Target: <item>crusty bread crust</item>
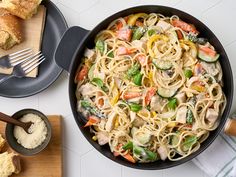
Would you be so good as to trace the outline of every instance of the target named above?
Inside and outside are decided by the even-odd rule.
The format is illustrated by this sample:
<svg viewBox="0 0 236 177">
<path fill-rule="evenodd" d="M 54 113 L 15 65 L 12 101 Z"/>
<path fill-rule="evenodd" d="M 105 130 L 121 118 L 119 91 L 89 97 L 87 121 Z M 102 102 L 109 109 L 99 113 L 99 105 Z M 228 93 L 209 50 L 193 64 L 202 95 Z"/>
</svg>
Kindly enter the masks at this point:
<svg viewBox="0 0 236 177">
<path fill-rule="evenodd" d="M 14 154 L 12 158 L 12 164 L 13 164 L 15 168 L 14 172 L 15 174 L 19 174 L 21 171 L 20 157 L 18 155 Z"/>
<path fill-rule="evenodd" d="M 2 37 L 0 37 L 0 47 L 6 50 L 9 49 L 15 45 L 21 43 L 23 38 L 22 35 L 21 27 L 21 23 L 19 18 L 12 15 L 6 10 L 2 8 L 0 8 L 0 32 L 2 33 Z"/>
<path fill-rule="evenodd" d="M 0 153 L 1 151 L 4 146 L 6 141 L 5 140 L 2 136 L 0 133 Z"/>
<path fill-rule="evenodd" d="M 16 154 L 12 152 L 11 153 L 5 152 L 1 154 L 0 155 L 0 176 L 3 177 L 1 176 L 5 177 L 10 176 L 14 173 L 18 174 L 19 172 L 20 174 L 21 168 L 20 161 L 20 157 Z"/>
<path fill-rule="evenodd" d="M 6 9 L 12 14 L 17 16 L 23 19 L 30 19 L 37 11 L 38 7 L 42 0 L 2 0 L 2 6 Z"/>
</svg>

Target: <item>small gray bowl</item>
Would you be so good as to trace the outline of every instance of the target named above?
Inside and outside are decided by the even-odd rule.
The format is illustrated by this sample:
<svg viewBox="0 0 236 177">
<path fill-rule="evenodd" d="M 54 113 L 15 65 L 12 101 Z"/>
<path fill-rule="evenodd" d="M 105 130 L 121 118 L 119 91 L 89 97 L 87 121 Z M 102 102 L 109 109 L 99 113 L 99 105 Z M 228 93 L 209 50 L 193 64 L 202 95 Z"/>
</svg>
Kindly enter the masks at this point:
<svg viewBox="0 0 236 177">
<path fill-rule="evenodd" d="M 13 130 L 14 130 L 15 125 L 11 124 L 8 123 L 6 126 L 5 133 L 6 139 L 11 148 L 18 153 L 25 156 L 31 156 L 37 154 L 46 148 L 46 147 L 50 141 L 52 134 L 52 130 L 51 125 L 48 119 L 44 114 L 37 110 L 31 109 L 25 109 L 21 110 L 12 115 L 12 118 L 17 119 L 18 119 L 25 115 L 30 113 L 38 115 L 45 123 L 47 128 L 47 134 L 46 138 L 43 143 L 39 146 L 33 149 L 28 149 L 19 144 L 14 136 Z"/>
</svg>

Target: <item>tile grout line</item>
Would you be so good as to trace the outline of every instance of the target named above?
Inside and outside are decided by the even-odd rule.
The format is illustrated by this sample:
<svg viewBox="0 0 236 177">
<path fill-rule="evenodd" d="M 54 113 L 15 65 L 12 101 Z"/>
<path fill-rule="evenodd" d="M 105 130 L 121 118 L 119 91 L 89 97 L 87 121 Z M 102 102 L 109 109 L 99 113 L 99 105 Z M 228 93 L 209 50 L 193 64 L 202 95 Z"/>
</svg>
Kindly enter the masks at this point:
<svg viewBox="0 0 236 177">
<path fill-rule="evenodd" d="M 90 6 L 78 13 L 79 14 L 81 14 L 93 7 L 99 4 L 100 2 L 100 0 L 96 0 L 95 2 L 90 5 L 92 6 Z"/>
<path fill-rule="evenodd" d="M 236 39 L 232 41 L 226 44 L 225 43 L 225 47 L 229 47 L 235 43 L 236 43 Z"/>
<path fill-rule="evenodd" d="M 80 177 L 82 177 L 82 158 L 80 158 Z"/>
<path fill-rule="evenodd" d="M 64 145 L 63 146 L 62 145 L 63 149 L 67 150 L 78 155 L 78 156 L 82 157 L 87 154 L 93 150 L 93 148 L 89 150 L 84 153 L 78 153 L 69 147 Z"/>
<path fill-rule="evenodd" d="M 81 155 L 80 154 L 81 159 L 86 155 L 91 152 L 95 150 L 93 149 L 91 149 L 89 150 Z"/>
<path fill-rule="evenodd" d="M 56 4 L 63 6 L 65 8 L 67 8 L 77 14 L 79 14 L 79 12 L 64 4 L 60 2 L 59 2 Z M 64 70 L 63 72 L 65 72 Z"/>
<path fill-rule="evenodd" d="M 212 5 L 206 9 L 201 13 L 201 17 L 203 15 L 210 10 L 222 2 L 224 0 L 219 0 L 219 1 Z"/>
<path fill-rule="evenodd" d="M 174 4 L 172 5 L 175 7 L 180 4 L 183 0 L 180 0 Z"/>
<path fill-rule="evenodd" d="M 64 145 L 63 144 L 62 148 L 70 152 L 77 154 L 79 156 L 81 156 L 81 154 L 80 154 L 68 147 Z"/>
<path fill-rule="evenodd" d="M 64 4 L 63 2 L 59 1 L 58 0 L 58 4 L 62 5 L 63 6 L 72 10 L 79 15 L 79 14 L 83 13 L 97 4 L 100 3 L 100 0 L 96 0 L 95 2 L 91 3 L 91 5 L 83 10 L 79 12 Z"/>
</svg>

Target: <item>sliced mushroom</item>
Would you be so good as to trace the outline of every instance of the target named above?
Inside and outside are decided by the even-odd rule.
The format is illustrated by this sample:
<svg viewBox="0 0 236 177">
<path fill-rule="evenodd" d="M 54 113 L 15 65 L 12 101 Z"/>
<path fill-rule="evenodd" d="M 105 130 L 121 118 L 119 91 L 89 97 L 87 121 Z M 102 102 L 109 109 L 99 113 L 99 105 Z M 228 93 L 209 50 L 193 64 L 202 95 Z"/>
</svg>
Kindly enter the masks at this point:
<svg viewBox="0 0 236 177">
<path fill-rule="evenodd" d="M 161 98 L 158 96 L 153 96 L 151 99 L 150 105 L 150 109 L 153 111 L 161 112 L 162 105 L 161 104 Z"/>
<path fill-rule="evenodd" d="M 81 95 L 84 96 L 92 94 L 92 91 L 93 93 L 96 89 L 97 88 L 93 85 L 89 83 L 87 83 L 83 85 L 78 89 L 80 90 L 78 90 Z"/>
<path fill-rule="evenodd" d="M 140 127 L 144 125 L 145 121 L 141 118 L 138 116 L 136 116 L 133 122 L 132 122 L 134 127 Z"/>
<path fill-rule="evenodd" d="M 213 76 L 216 76 L 219 72 L 219 70 L 217 69 L 215 64 L 213 63 L 211 63 L 201 62 L 201 64 L 204 70 L 209 74 Z"/>
</svg>

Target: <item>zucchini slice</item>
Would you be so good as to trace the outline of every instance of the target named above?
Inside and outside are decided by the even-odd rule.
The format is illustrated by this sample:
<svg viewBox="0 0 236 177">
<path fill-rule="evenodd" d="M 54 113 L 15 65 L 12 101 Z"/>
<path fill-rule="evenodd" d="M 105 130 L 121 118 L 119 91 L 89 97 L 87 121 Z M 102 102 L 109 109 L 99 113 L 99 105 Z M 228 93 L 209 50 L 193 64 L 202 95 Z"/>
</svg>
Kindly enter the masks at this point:
<svg viewBox="0 0 236 177">
<path fill-rule="evenodd" d="M 94 77 L 94 74 L 95 64 L 91 66 L 88 73 L 88 77 L 90 81 L 92 81 Z"/>
<path fill-rule="evenodd" d="M 154 66 L 158 69 L 163 70 L 167 70 L 171 69 L 173 65 L 172 64 L 170 61 L 158 60 L 160 61 L 156 60 L 154 61 L 153 62 Z"/>
<path fill-rule="evenodd" d="M 216 54 L 215 57 L 212 57 L 208 55 L 201 51 L 199 51 L 198 54 L 199 59 L 208 63 L 212 63 L 216 62 L 219 58 L 220 54 Z"/>
<path fill-rule="evenodd" d="M 158 95 L 162 97 L 163 98 L 170 98 L 174 96 L 177 92 L 177 90 L 175 89 L 169 89 L 171 90 L 168 89 L 159 87 L 157 91 Z"/>
</svg>

